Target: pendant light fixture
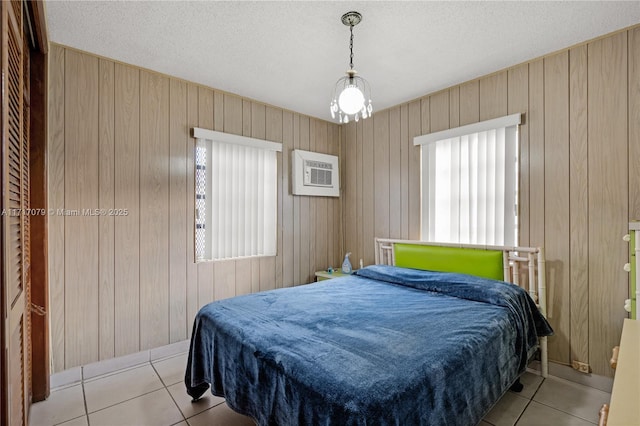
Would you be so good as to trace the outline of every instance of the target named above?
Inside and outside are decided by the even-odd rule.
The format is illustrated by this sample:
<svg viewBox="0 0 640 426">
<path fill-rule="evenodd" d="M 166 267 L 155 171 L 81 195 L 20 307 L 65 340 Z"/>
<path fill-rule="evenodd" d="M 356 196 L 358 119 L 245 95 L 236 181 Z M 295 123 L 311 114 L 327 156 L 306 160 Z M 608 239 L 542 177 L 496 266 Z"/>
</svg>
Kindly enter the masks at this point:
<svg viewBox="0 0 640 426">
<path fill-rule="evenodd" d="M 365 119 L 372 115 L 372 103 L 369 83 L 363 78 L 357 75 L 356 71 L 353 67 L 353 27 L 362 21 L 362 14 L 355 11 L 351 11 L 344 14 L 341 19 L 343 24 L 350 27 L 350 68 L 346 71 L 346 75 L 337 81 L 334 90 L 330 107 L 331 117 L 342 123 L 348 123 L 352 117 L 356 122 L 361 118 Z"/>
</svg>

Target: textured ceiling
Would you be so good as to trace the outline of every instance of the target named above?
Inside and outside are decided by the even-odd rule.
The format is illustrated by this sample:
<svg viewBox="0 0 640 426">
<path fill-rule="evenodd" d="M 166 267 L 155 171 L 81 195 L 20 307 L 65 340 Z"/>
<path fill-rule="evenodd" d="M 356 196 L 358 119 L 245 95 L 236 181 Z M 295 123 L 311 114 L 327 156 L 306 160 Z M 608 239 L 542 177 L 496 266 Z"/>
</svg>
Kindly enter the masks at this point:
<svg viewBox="0 0 640 426">
<path fill-rule="evenodd" d="M 122 1 L 46 1 L 48 30 L 51 41 L 209 86 L 324 119 L 330 119 L 329 104 L 334 83 L 349 66 L 349 29 L 340 22 L 341 15 L 352 9 L 363 14 L 363 22 L 354 28 L 354 67 L 371 83 L 374 108 L 380 110 L 436 91 L 640 22 L 640 1 L 615 2 L 609 1 L 565 2 L 516 1 L 512 2 L 410 2 L 392 1 L 358 2 L 312 2 Z"/>
</svg>

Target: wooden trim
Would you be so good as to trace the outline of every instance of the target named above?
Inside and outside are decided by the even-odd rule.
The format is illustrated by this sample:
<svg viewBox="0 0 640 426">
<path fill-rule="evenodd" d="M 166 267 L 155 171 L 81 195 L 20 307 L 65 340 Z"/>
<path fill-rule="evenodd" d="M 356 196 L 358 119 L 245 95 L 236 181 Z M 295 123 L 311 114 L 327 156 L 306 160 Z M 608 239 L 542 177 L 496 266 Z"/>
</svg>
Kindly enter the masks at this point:
<svg viewBox="0 0 640 426">
<path fill-rule="evenodd" d="M 31 223 L 31 299 L 33 304 L 44 308 L 44 315 L 32 311 L 31 316 L 32 372 L 32 398 L 34 402 L 43 400 L 49 396 L 49 361 L 48 296 L 48 242 L 47 219 L 46 215 L 34 215 L 30 217 Z M 47 197 L 47 74 L 48 69 L 46 53 L 31 50 L 30 55 L 31 66 L 30 107 L 30 176 L 31 208 L 43 211 L 48 210 Z"/>
<path fill-rule="evenodd" d="M 36 42 L 38 51 L 45 55 L 48 53 L 49 43 L 46 22 L 45 6 L 43 0 L 34 0 L 26 2 L 29 9 L 29 14 L 31 22 L 31 26 L 35 34 Z"/>
<path fill-rule="evenodd" d="M 599 421 L 598 426 L 606 426 L 608 418 L 609 408 L 608 404 L 603 404 L 599 412 Z"/>
<path fill-rule="evenodd" d="M 6 342 L 5 338 L 6 330 L 6 303 L 4 295 L 6 286 L 5 273 L 5 262 L 0 262 L 0 387 L 3 391 L 0 397 L 0 424 L 8 424 L 8 399 L 5 390 L 9 389 L 8 385 L 6 365 L 7 362 L 5 354 Z M 0 146 L 0 158 L 4 157 L 4 129 L 4 115 L 5 103 L 4 78 L 0 78 L 0 141 L 2 142 Z M 5 32 L 4 9 L 8 4 L 4 2 L 0 2 L 0 27 L 2 30 L 0 33 L 0 74 L 4 68 L 5 57 L 3 53 L 6 49 L 3 48 L 6 39 Z M 4 244 L 1 243 L 4 239 L 4 225 L 0 223 L 0 259 L 4 259 Z M 1 178 L 0 185 L 4 186 L 4 161 L 0 161 L 0 174 Z M 0 196 L 0 211 L 5 210 L 4 196 Z M 2 217 L 2 222 L 4 221 L 4 217 Z"/>
</svg>

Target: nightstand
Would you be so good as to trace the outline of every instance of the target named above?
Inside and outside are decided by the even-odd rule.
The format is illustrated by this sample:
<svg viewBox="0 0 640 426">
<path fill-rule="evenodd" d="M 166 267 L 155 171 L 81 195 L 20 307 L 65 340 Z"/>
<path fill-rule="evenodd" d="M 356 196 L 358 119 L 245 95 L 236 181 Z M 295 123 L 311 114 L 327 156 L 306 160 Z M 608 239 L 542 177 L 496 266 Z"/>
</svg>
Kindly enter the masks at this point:
<svg viewBox="0 0 640 426">
<path fill-rule="evenodd" d="M 341 269 L 337 269 L 330 273 L 325 270 L 315 272 L 316 281 L 320 281 L 327 280 L 340 277 L 350 275 L 348 274 L 342 274 Z"/>
</svg>

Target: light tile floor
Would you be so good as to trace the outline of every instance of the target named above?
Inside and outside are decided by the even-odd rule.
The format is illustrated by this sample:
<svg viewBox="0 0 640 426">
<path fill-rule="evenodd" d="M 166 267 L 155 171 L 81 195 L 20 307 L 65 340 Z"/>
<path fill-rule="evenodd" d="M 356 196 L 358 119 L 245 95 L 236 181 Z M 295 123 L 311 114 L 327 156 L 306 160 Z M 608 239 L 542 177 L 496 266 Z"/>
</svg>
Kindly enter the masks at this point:
<svg viewBox="0 0 640 426">
<path fill-rule="evenodd" d="M 252 420 L 233 411 L 224 403 L 224 399 L 209 394 L 196 403 L 192 403 L 184 388 L 183 380 L 186 363 L 186 353 L 177 356 L 140 365 L 52 391 L 49 399 L 32 405 L 30 415 L 30 426 L 51 426 L 55 425 L 74 426 L 145 426 L 175 425 L 182 426 L 254 426 Z M 544 380 L 535 374 L 528 372 L 521 378 L 525 389 L 520 393 L 508 392 L 485 417 L 480 426 L 495 425 L 539 426 L 588 425 L 598 424 L 598 412 L 602 404 L 609 402 L 610 394 L 599 390 L 553 377 Z"/>
</svg>

